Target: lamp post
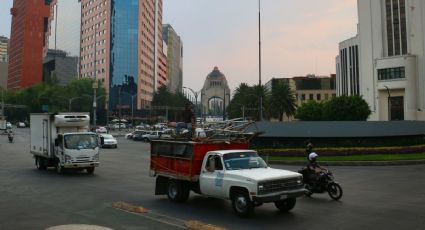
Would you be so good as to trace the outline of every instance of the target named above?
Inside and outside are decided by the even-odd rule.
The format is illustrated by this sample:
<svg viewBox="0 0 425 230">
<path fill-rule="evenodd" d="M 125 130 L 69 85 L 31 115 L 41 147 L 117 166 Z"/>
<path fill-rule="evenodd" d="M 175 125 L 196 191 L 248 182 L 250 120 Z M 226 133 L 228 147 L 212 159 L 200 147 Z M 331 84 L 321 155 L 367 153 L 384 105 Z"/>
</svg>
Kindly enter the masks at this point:
<svg viewBox="0 0 425 230">
<path fill-rule="evenodd" d="M 230 94 L 226 92 L 226 88 L 224 88 L 224 93 L 223 97 L 224 95 L 223 106 L 223 121 L 227 120 L 226 119 L 226 96 L 227 96 L 229 95 L 230 97 Z"/>
<path fill-rule="evenodd" d="M 97 53 L 97 43 L 98 25 L 99 24 L 95 23 L 95 33 L 94 40 L 95 38 L 94 51 L 94 73 L 93 92 L 93 128 L 97 127 L 96 126 L 97 108 L 97 100 L 96 102 L 97 96 L 97 90 L 98 86 L 97 77 L 97 59 L 96 61 Z"/>
<path fill-rule="evenodd" d="M 197 106 L 198 106 L 197 102 L 198 94 L 200 92 L 197 92 L 192 89 L 188 87 L 182 87 L 189 90 L 194 94 L 195 98 L 195 117 L 197 114 Z"/>
<path fill-rule="evenodd" d="M 131 111 L 132 125 L 134 128 L 134 99 L 137 95 L 137 93 L 132 95 L 126 92 L 120 92 L 128 95 L 131 97 Z"/>
<path fill-rule="evenodd" d="M 259 86 L 261 89 L 262 84 L 261 77 L 261 0 L 258 0 L 258 16 L 259 34 Z M 262 111 L 263 107 L 262 105 L 263 103 L 263 99 L 261 94 L 260 97 L 259 109 L 260 117 L 260 121 L 264 120 L 263 119 L 263 115 Z"/>
<path fill-rule="evenodd" d="M 389 88 L 387 86 L 383 86 L 387 89 L 388 97 L 388 121 L 392 120 L 391 119 L 391 96 Z"/>
</svg>

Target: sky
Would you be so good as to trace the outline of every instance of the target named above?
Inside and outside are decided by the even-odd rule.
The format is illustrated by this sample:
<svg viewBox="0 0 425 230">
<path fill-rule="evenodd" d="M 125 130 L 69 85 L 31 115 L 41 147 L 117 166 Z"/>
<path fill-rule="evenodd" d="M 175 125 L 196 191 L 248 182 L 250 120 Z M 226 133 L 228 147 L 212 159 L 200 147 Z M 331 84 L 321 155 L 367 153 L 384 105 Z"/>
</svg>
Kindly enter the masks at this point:
<svg viewBox="0 0 425 230">
<path fill-rule="evenodd" d="M 242 81 L 251 85 L 259 83 L 258 44 L 258 0 L 163 0 L 163 23 L 170 23 L 182 39 L 184 47 L 183 58 L 183 85 L 198 91 L 202 88 L 206 77 L 216 65 L 224 73 L 233 91 Z M 338 43 L 356 35 L 357 31 L 357 0 L 261 0 L 262 74 L 262 84 L 266 83 L 273 78 L 300 76 L 304 76 L 308 74 L 327 75 L 335 72 L 335 58 L 338 53 Z M 10 36 L 10 9 L 13 0 L 0 0 L 0 35 Z"/>
</svg>

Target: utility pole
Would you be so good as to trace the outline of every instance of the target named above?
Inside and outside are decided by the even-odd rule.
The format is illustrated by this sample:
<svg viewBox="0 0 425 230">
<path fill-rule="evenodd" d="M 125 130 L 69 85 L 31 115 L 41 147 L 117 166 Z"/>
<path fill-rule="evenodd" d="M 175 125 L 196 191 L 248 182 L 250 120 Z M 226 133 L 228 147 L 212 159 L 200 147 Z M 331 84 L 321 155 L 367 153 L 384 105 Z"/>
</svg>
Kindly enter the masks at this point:
<svg viewBox="0 0 425 230">
<path fill-rule="evenodd" d="M 94 52 L 95 50 L 94 57 L 94 73 L 93 92 L 93 128 L 96 128 L 97 106 L 97 90 L 98 86 L 97 77 L 97 62 L 96 58 L 97 54 L 97 31 L 98 33 L 97 23 L 95 23 L 95 39 Z"/>
<path fill-rule="evenodd" d="M 261 69 L 262 64 L 261 61 L 261 0 L 258 0 L 258 7 L 259 11 L 258 12 L 259 30 L 259 85 L 260 89 L 262 89 L 261 72 L 262 72 Z M 260 97 L 259 120 L 262 121 L 263 119 L 263 115 L 262 111 L 263 105 L 263 96 L 261 93 Z"/>
</svg>

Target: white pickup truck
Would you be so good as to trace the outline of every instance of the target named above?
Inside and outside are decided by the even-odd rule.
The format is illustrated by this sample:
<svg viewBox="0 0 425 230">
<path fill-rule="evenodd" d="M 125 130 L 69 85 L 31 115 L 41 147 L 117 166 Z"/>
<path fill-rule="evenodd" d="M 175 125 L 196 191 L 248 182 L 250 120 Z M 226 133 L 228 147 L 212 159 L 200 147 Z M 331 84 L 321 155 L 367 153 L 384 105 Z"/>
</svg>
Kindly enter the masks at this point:
<svg viewBox="0 0 425 230">
<path fill-rule="evenodd" d="M 296 203 L 296 198 L 304 195 L 305 190 L 301 174 L 290 171 L 270 168 L 254 150 L 247 150 L 247 144 L 241 143 L 208 143 L 159 141 L 151 141 L 151 175 L 157 177 L 155 195 L 167 195 L 170 200 L 178 202 L 185 202 L 189 197 L 190 190 L 208 197 L 231 200 L 233 209 L 237 215 L 244 216 L 252 214 L 255 207 L 265 203 L 273 202 L 278 209 L 285 212 L 293 209 Z"/>
</svg>

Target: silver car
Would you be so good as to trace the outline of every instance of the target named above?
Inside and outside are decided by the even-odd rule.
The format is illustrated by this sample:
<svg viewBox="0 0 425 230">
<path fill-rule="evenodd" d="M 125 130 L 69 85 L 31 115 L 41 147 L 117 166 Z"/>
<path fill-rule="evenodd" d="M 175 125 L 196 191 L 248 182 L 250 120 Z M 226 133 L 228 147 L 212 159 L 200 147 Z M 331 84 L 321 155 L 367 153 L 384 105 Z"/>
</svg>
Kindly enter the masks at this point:
<svg viewBox="0 0 425 230">
<path fill-rule="evenodd" d="M 104 139 L 103 142 L 102 146 L 100 147 L 104 148 L 106 147 L 117 148 L 117 141 L 112 135 L 108 134 L 101 134 L 100 137 Z"/>
</svg>

